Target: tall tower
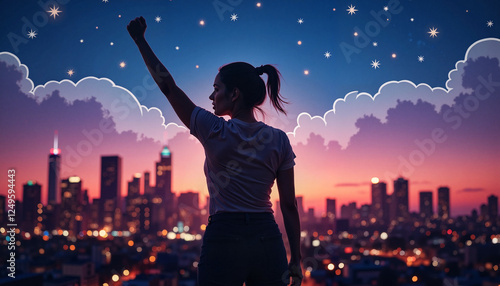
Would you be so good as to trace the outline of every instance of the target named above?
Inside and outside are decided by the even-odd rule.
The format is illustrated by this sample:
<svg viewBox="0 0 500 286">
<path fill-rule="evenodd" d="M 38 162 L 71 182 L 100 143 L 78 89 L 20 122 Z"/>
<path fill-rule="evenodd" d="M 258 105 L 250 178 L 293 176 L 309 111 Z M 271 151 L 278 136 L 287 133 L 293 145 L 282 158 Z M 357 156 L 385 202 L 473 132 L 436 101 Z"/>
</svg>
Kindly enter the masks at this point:
<svg viewBox="0 0 500 286">
<path fill-rule="evenodd" d="M 156 163 L 156 188 L 155 193 L 165 200 L 166 195 L 172 193 L 172 156 L 171 152 L 167 146 L 164 146 L 160 154 L 160 161 Z"/>
<path fill-rule="evenodd" d="M 494 195 L 490 195 L 488 198 L 488 216 L 491 222 L 497 219 L 498 215 L 498 197 Z"/>
<path fill-rule="evenodd" d="M 60 155 L 61 151 L 58 147 L 58 133 L 59 132 L 55 131 L 54 138 L 54 143 L 53 148 L 50 149 L 49 159 L 48 174 L 48 203 L 54 205 L 60 203 L 61 194 L 60 179 L 60 169 L 61 157 Z"/>
<path fill-rule="evenodd" d="M 328 199 L 327 197 L 326 202 L 326 209 L 327 219 L 328 223 L 334 223 L 336 218 L 336 200 L 334 199 Z"/>
<path fill-rule="evenodd" d="M 419 204 L 420 208 L 419 207 L 420 213 L 420 217 L 425 218 L 431 218 L 433 215 L 433 193 L 430 191 L 421 191 L 419 194 L 420 200 Z"/>
<path fill-rule="evenodd" d="M 25 230 L 29 232 L 33 232 L 34 227 L 36 226 L 37 222 L 38 213 L 37 212 L 39 208 L 38 206 L 41 201 L 41 185 L 33 181 L 28 181 L 23 187 L 23 193 L 22 198 L 23 196 L 22 218 L 25 226 Z"/>
<path fill-rule="evenodd" d="M 115 212 L 120 210 L 121 198 L 121 177 L 122 161 L 120 156 L 101 156 L 101 181 L 100 212 L 100 224 L 108 231 L 117 228 L 119 223 L 115 214 Z"/>
<path fill-rule="evenodd" d="M 387 188 L 386 183 L 380 182 L 378 178 L 372 178 L 371 181 L 372 184 L 371 189 L 371 196 L 372 200 L 371 211 L 372 217 L 376 219 L 377 223 L 382 224 L 388 224 L 388 215 L 389 211 L 387 205 Z"/>
<path fill-rule="evenodd" d="M 390 219 L 397 219 L 398 221 L 402 221 L 408 218 L 409 214 L 409 201 L 408 196 L 409 190 L 408 185 L 408 181 L 403 178 L 399 178 L 394 181 L 394 188 L 393 199 L 392 203 L 394 204 L 393 207 L 395 210 L 394 216 Z"/>
<path fill-rule="evenodd" d="M 67 178 L 61 181 L 61 189 L 62 193 L 61 204 L 61 213 L 60 218 L 59 225 L 61 229 L 70 231 L 74 235 L 78 234 L 82 229 L 82 183 L 80 178 L 76 176 Z"/>
<path fill-rule="evenodd" d="M 446 220 L 451 217 L 450 216 L 450 201 L 449 188 L 447 187 L 439 187 L 438 190 L 438 217 L 441 219 Z"/>
</svg>

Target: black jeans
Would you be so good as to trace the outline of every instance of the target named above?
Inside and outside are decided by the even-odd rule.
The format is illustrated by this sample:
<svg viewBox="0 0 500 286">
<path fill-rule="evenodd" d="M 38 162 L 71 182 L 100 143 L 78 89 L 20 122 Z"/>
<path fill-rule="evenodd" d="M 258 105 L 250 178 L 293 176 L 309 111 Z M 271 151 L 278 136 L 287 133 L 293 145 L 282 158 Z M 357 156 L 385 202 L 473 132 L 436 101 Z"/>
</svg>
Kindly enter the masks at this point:
<svg viewBox="0 0 500 286">
<path fill-rule="evenodd" d="M 210 216 L 208 225 L 205 231 L 198 268 L 198 282 L 200 286 L 216 286 L 241 286 L 245 282 L 246 286 L 275 285 L 289 285 L 289 279 L 286 252 L 280 231 L 272 213 L 220 213 Z"/>
</svg>

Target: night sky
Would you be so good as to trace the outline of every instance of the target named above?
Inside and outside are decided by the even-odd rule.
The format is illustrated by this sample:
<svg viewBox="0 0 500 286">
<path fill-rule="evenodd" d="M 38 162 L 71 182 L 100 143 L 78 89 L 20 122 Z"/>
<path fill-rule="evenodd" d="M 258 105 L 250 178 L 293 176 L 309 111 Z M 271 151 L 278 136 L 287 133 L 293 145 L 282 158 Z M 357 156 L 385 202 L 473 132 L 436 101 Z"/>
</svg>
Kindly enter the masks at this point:
<svg viewBox="0 0 500 286">
<path fill-rule="evenodd" d="M 410 180 L 410 205 L 412 210 L 418 211 L 418 190 L 434 190 L 443 185 L 450 186 L 452 197 L 452 214 L 468 213 L 485 201 L 490 194 L 500 195 L 500 187 L 495 179 L 500 169 L 499 136 L 499 92 L 494 81 L 500 77 L 498 61 L 500 57 L 500 1 L 315 1 L 180 1 L 76 1 L 60 0 L 40 5 L 35 1 L 11 1 L 1 10 L 0 47 L 1 118 L 2 146 L 1 172 L 13 167 L 18 170 L 18 186 L 30 179 L 39 181 L 46 192 L 48 150 L 52 147 L 54 130 L 58 130 L 63 162 L 63 176 L 80 175 L 93 198 L 99 196 L 99 156 L 119 153 L 124 159 L 124 182 L 131 179 L 134 173 L 153 170 L 163 143 L 168 143 L 174 155 L 174 191 L 195 190 L 207 194 L 202 171 L 203 153 L 198 143 L 176 124 L 181 124 L 164 97 L 152 81 L 137 49 L 126 30 L 127 22 L 142 15 L 148 23 L 146 37 L 153 49 L 170 71 L 177 83 L 196 104 L 211 110 L 209 97 L 218 66 L 235 61 L 245 61 L 255 65 L 274 64 L 283 75 L 282 93 L 290 103 L 287 107 L 288 116 L 279 115 L 265 103 L 266 116 L 264 121 L 289 133 L 296 154 L 297 194 L 305 196 L 305 206 L 317 206 L 319 216 L 324 209 L 324 197 L 338 198 L 338 205 L 352 201 L 369 204 L 370 177 L 377 176 L 388 183 L 388 192 L 392 192 L 392 180 L 399 175 Z M 472 102 L 470 96 L 476 94 L 480 84 L 493 96 Z M 102 132 L 101 120 L 112 120 L 113 131 Z M 460 113 L 456 106 L 469 106 L 470 110 Z M 433 136 L 435 129 L 443 130 L 441 136 Z M 494 83 L 484 87 L 484 80 Z"/>
</svg>

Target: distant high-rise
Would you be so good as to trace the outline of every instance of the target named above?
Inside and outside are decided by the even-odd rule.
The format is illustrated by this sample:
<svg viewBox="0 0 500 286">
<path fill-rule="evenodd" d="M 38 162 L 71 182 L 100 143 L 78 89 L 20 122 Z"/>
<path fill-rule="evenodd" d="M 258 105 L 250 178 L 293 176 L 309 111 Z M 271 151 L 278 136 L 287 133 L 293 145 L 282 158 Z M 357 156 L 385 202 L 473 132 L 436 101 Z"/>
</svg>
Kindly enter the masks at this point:
<svg viewBox="0 0 500 286">
<path fill-rule="evenodd" d="M 386 183 L 380 182 L 378 178 L 372 178 L 371 196 L 372 202 L 371 207 L 371 211 L 372 217 L 376 219 L 377 223 L 382 224 L 388 224 L 388 219 L 389 213 L 387 203 L 387 190 Z"/>
<path fill-rule="evenodd" d="M 168 194 L 172 193 L 172 154 L 168 147 L 165 145 L 160 154 L 160 161 L 156 163 L 156 188 L 155 192 L 164 200 Z"/>
<path fill-rule="evenodd" d="M 326 209 L 327 219 L 328 223 L 334 223 L 336 218 L 336 200 L 334 199 L 328 199 L 327 197 L 326 202 Z"/>
<path fill-rule="evenodd" d="M 195 192 L 187 192 L 179 194 L 178 201 L 179 221 L 182 221 L 184 226 L 188 226 L 193 231 L 197 232 L 201 224 L 199 204 L 199 193 Z"/>
<path fill-rule="evenodd" d="M 439 187 L 438 190 L 438 217 L 441 219 L 445 220 L 449 218 L 450 218 L 450 199 L 449 188 L 447 187 Z"/>
<path fill-rule="evenodd" d="M 80 178 L 76 176 L 67 178 L 61 181 L 61 189 L 62 195 L 61 202 L 60 221 L 59 225 L 61 229 L 70 231 L 70 233 L 74 234 L 78 234 L 82 229 L 82 183 Z"/>
<path fill-rule="evenodd" d="M 25 226 L 24 230 L 29 231 L 27 232 L 32 232 L 37 223 L 39 204 L 41 203 L 41 185 L 33 181 L 29 181 L 23 185 L 23 197 L 22 220 Z"/>
<path fill-rule="evenodd" d="M 496 220 L 496 219 L 498 216 L 498 197 L 494 195 L 490 195 L 488 198 L 488 216 L 490 220 Z"/>
<path fill-rule="evenodd" d="M 121 193 L 121 174 L 122 162 L 121 157 L 117 156 L 101 156 L 101 192 L 100 199 L 103 200 L 113 199 L 114 200 L 119 200 Z"/>
<path fill-rule="evenodd" d="M 56 130 L 54 137 L 54 143 L 53 148 L 50 149 L 49 159 L 48 174 L 48 204 L 56 204 L 60 203 L 61 194 L 60 179 L 60 171 L 61 157 L 60 155 L 61 151 L 58 147 L 58 134 Z"/>
<path fill-rule="evenodd" d="M 136 197 L 140 195 L 140 183 L 141 175 L 142 174 L 138 173 L 136 174 L 135 174 L 132 180 L 133 181 L 128 182 L 128 186 L 127 193 L 128 197 Z"/>
<path fill-rule="evenodd" d="M 392 203 L 394 204 L 395 213 L 392 219 L 396 219 L 402 221 L 407 218 L 408 218 L 409 214 L 409 192 L 408 181 L 403 178 L 399 178 L 394 181 L 394 186 L 393 199 Z"/>
<path fill-rule="evenodd" d="M 154 190 L 155 189 L 151 188 L 150 181 L 150 172 L 144 172 L 144 180 L 143 193 L 146 194 L 151 194 L 151 196 L 154 192 Z"/>
<path fill-rule="evenodd" d="M 431 218 L 433 215 L 433 193 L 430 191 L 421 191 L 420 194 L 420 216 L 423 218 Z"/>
<path fill-rule="evenodd" d="M 5 208 L 6 197 L 2 195 L 0 195 L 0 224 L 3 226 L 6 219 L 6 215 Z"/>
<path fill-rule="evenodd" d="M 101 182 L 100 211 L 99 217 L 101 226 L 107 231 L 118 228 L 119 221 L 116 213 L 119 209 L 121 205 L 121 179 L 122 161 L 120 156 L 101 156 Z"/>
</svg>

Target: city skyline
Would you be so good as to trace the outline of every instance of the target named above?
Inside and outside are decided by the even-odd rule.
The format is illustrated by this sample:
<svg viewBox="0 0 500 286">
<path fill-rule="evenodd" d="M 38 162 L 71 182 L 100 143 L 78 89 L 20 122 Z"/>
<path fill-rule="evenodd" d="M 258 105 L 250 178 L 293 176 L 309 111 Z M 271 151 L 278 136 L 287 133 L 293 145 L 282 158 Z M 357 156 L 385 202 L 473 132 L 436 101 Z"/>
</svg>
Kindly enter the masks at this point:
<svg viewBox="0 0 500 286">
<path fill-rule="evenodd" d="M 334 196 L 339 204 L 355 201 L 361 204 L 370 203 L 370 178 L 377 177 L 389 184 L 388 193 L 392 193 L 392 181 L 401 176 L 410 180 L 409 197 L 410 211 L 418 210 L 419 190 L 434 190 L 443 185 L 450 187 L 451 215 L 467 214 L 490 194 L 500 195 L 500 188 L 496 178 L 500 165 L 499 81 L 500 35 L 497 2 L 474 4 L 460 0 L 453 8 L 443 3 L 421 3 L 392 0 L 387 2 L 352 3 L 352 14 L 340 4 L 324 3 L 312 6 L 299 2 L 288 5 L 285 13 L 279 1 L 268 3 L 232 2 L 225 10 L 209 1 L 199 1 L 191 5 L 182 1 L 152 1 L 145 5 L 113 1 L 79 4 L 73 1 L 59 1 L 59 14 L 51 16 L 48 2 L 10 3 L 11 11 L 2 18 L 8 24 L 0 26 L 0 70 L 3 95 L 0 99 L 0 130 L 9 135 L 2 142 L 0 172 L 15 168 L 17 181 L 37 180 L 48 191 L 47 152 L 53 145 L 54 131 L 58 130 L 61 178 L 80 175 L 91 198 L 100 196 L 99 178 L 95 171 L 100 168 L 100 155 L 117 155 L 123 156 L 123 172 L 127 175 L 149 171 L 154 182 L 159 149 L 167 144 L 173 151 L 172 189 L 176 192 L 193 190 L 206 195 L 207 189 L 203 169 L 204 149 L 180 122 L 150 77 L 125 27 L 129 21 L 142 13 L 149 24 L 146 36 L 179 85 L 200 106 L 211 111 L 209 96 L 217 68 L 227 62 L 244 60 L 256 65 L 275 64 L 283 75 L 282 93 L 289 102 L 287 116 L 276 114 L 267 102 L 262 106 L 267 116 L 262 121 L 287 132 L 296 156 L 296 194 L 305 197 L 304 207 L 319 205 L 324 213 L 323 198 Z M 429 15 L 429 9 L 449 12 Z M 59 39 L 62 34 L 69 35 L 64 42 Z M 239 16 L 233 20 L 228 17 L 233 13 Z M 278 197 L 273 189 L 272 201 Z"/>
<path fill-rule="evenodd" d="M 176 191 L 171 190 L 172 170 L 176 168 L 171 164 L 172 151 L 166 145 L 159 151 L 160 161 L 156 162 L 157 178 L 153 185 L 149 178 L 149 171 L 139 172 L 124 177 L 121 170 L 122 158 L 118 155 L 101 155 L 101 185 L 99 189 L 101 196 L 88 197 L 90 203 L 94 198 L 101 203 L 112 198 L 114 206 L 122 206 L 122 200 L 127 201 L 129 196 L 150 195 L 158 196 L 163 199 L 172 198 L 170 194 L 174 193 L 179 196 L 191 193 L 195 193 L 207 198 L 201 192 L 192 190 Z M 444 185 L 437 186 L 435 190 L 418 190 L 418 201 L 414 203 L 416 207 L 410 209 L 410 205 L 408 199 L 411 182 L 409 178 L 398 177 L 394 182 L 391 194 L 387 192 L 387 183 L 376 177 L 370 178 L 371 200 L 368 204 L 371 208 L 371 213 L 379 220 L 386 221 L 390 218 L 408 219 L 409 212 L 421 214 L 423 209 L 430 209 L 421 203 L 425 200 L 430 202 L 431 215 L 435 214 L 439 217 L 445 219 L 449 217 L 452 210 L 450 200 L 450 188 Z M 315 204 L 315 208 L 304 204 L 305 196 L 297 194 L 299 209 L 302 217 L 306 217 L 307 210 L 312 210 L 315 217 L 318 218 L 326 216 L 331 218 L 342 217 L 340 210 L 336 208 L 337 198 L 331 195 L 327 195 L 323 198 L 326 202 L 324 209 Z M 77 183 L 81 193 L 88 192 L 88 188 L 83 188 L 83 177 L 76 175 L 61 179 L 59 185 L 60 190 L 58 201 L 64 204 L 65 192 L 69 182 Z M 45 205 L 50 202 L 50 187 L 45 193 L 43 185 L 34 180 L 29 180 L 23 185 L 37 185 L 40 193 L 41 202 Z M 61 177 L 58 173 L 53 171 L 53 156 L 55 152 L 60 159 L 60 149 L 50 148 L 48 171 L 49 175 L 49 182 L 51 177 Z M 344 207 L 352 203 L 362 205 L 367 202 L 347 201 L 340 201 L 339 206 Z M 481 211 L 479 203 L 462 215 L 469 215 L 474 211 Z M 479 202 L 483 202 L 497 196 L 488 193 L 486 198 Z M 276 211 L 277 206 L 274 202 L 272 208 Z M 202 199 L 200 203 L 206 204 L 206 200 Z M 118 184 L 118 177 L 123 177 Z M 336 210 L 331 217 L 332 210 Z M 74 197 L 74 190 L 73 195 L 66 198 Z M 58 202 L 52 201 L 52 205 Z"/>
</svg>

